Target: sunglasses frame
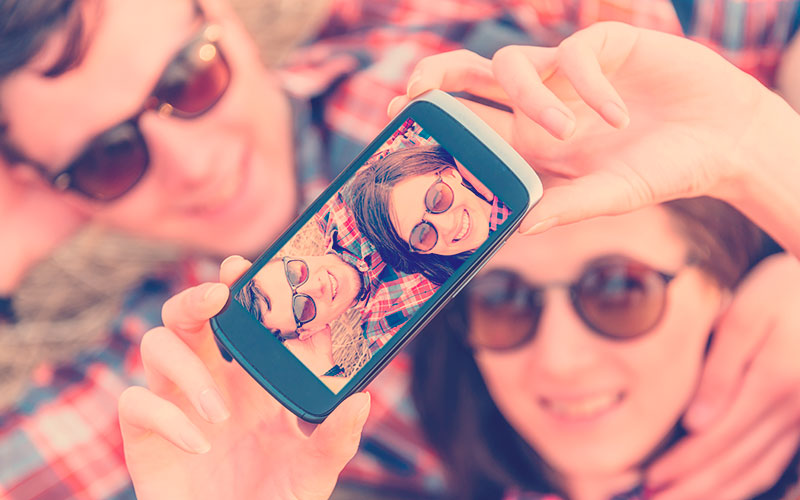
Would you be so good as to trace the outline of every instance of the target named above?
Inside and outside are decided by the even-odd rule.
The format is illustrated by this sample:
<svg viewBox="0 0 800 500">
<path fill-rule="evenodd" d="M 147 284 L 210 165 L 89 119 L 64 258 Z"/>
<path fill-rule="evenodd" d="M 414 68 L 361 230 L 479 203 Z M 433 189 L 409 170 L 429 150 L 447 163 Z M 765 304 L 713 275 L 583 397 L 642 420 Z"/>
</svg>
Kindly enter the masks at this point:
<svg viewBox="0 0 800 500">
<path fill-rule="evenodd" d="M 305 260 L 301 258 L 284 256 L 282 259 L 285 275 L 292 292 L 292 312 L 298 330 L 304 325 L 313 321 L 317 315 L 317 307 L 315 301 L 310 295 L 303 293 L 297 293 L 297 289 L 305 283 L 307 282 L 310 274 L 310 268 Z M 294 305 L 296 297 L 303 297 L 308 299 L 314 307 L 314 313 L 310 320 L 302 321 L 296 316 Z M 292 280 L 290 279 L 288 266 L 292 261 L 297 261 L 302 263 L 306 267 L 307 275 L 305 279 L 296 285 L 292 284 Z"/>
<path fill-rule="evenodd" d="M 411 231 L 407 242 L 411 251 L 415 253 L 426 253 L 433 249 L 438 241 L 438 231 L 433 224 L 426 220 L 427 214 L 440 214 L 445 212 L 451 208 L 454 200 L 455 194 L 452 187 L 442 178 L 442 169 L 437 172 L 437 180 L 426 190 L 425 199 L 427 202 L 428 194 L 433 188 L 439 184 L 443 184 L 450 192 L 451 200 L 448 206 L 444 209 L 440 211 L 431 210 L 425 202 L 425 207 L 426 211 L 423 215 L 421 221 L 414 226 Z M 434 232 L 436 239 L 430 249 L 425 250 L 421 250 L 415 247 L 411 242 L 411 240 L 417 228 L 423 226 L 429 226 Z"/>
<path fill-rule="evenodd" d="M 31 166 L 52 186 L 59 191 L 74 191 L 91 200 L 102 202 L 111 202 L 125 195 L 139 183 L 149 169 L 150 155 L 146 141 L 138 123 L 142 115 L 149 111 L 156 111 L 160 117 L 174 117 L 182 119 L 192 119 L 200 116 L 211 110 L 226 93 L 230 85 L 231 75 L 231 68 L 218 43 L 222 33 L 221 26 L 211 23 L 204 23 L 197 34 L 193 37 L 176 52 L 165 67 L 153 89 L 138 112 L 113 126 L 95 135 L 69 163 L 65 168 L 52 174 L 46 165 L 28 157 L 12 145 L 5 141 L 0 141 L 0 149 L 12 165 L 23 163 Z M 227 80 L 215 98 L 204 108 L 196 112 L 184 112 L 174 107 L 169 102 L 162 100 L 156 95 L 168 70 L 188 52 L 197 47 L 201 50 L 207 45 L 214 46 L 213 58 L 218 58 L 227 70 Z M 110 135 L 125 128 L 131 128 L 135 133 L 135 140 L 127 144 L 139 144 L 144 157 L 144 162 L 139 173 L 129 186 L 120 192 L 110 196 L 104 196 L 92 192 L 74 183 L 76 169 L 80 168 L 85 157 L 103 150 L 109 144 L 98 144 Z"/>
<path fill-rule="evenodd" d="M 473 350 L 484 350 L 498 352 L 510 351 L 520 348 L 532 340 L 539 329 L 540 319 L 546 305 L 543 300 L 544 292 L 551 288 L 564 288 L 569 292 L 570 302 L 575 312 L 585 326 L 602 337 L 617 342 L 622 342 L 638 338 L 652 331 L 661 321 L 667 306 L 667 290 L 671 282 L 686 268 L 695 264 L 695 259 L 689 259 L 672 274 L 654 268 L 635 259 L 619 255 L 609 255 L 594 259 L 585 266 L 575 281 L 569 282 L 555 282 L 534 286 L 529 283 L 517 272 L 507 269 L 499 269 L 493 270 L 488 273 L 503 273 L 525 286 L 526 299 L 531 298 L 539 305 L 540 309 L 534 324 L 519 340 L 507 346 L 498 347 L 477 344 L 470 340 L 468 333 L 469 327 L 467 322 L 463 337 L 466 345 Z M 639 265 L 647 269 L 651 276 L 656 276 L 660 278 L 663 284 L 664 297 L 657 315 L 650 326 L 630 335 L 620 335 L 612 333 L 599 327 L 588 317 L 580 301 L 580 288 L 588 277 L 590 272 L 602 267 L 605 262 L 610 266 L 622 263 Z M 465 288 L 468 304 L 471 298 L 471 293 L 476 282 L 480 283 L 480 275 Z"/>
</svg>

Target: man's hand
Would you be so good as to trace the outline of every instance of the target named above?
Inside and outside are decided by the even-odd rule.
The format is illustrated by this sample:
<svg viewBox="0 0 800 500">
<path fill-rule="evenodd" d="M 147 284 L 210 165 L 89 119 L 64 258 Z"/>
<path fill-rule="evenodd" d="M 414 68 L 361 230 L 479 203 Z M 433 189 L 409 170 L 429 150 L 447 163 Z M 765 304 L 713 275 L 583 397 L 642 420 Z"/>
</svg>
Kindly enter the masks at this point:
<svg viewBox="0 0 800 500">
<path fill-rule="evenodd" d="M 276 401 L 237 364 L 224 361 L 215 344 L 208 320 L 222 308 L 228 297 L 228 286 L 250 266 L 244 258 L 227 258 L 221 269 L 221 283 L 207 283 L 181 292 L 165 303 L 162 314 L 164 326 L 147 331 L 140 347 L 149 388 L 131 387 L 120 396 L 119 407 L 126 462 L 139 499 L 233 499 L 268 498 L 282 500 L 326 499 L 330 496 L 341 470 L 356 452 L 362 428 L 369 412 L 369 396 L 363 392 L 350 397 L 308 435 L 298 423 L 298 419 Z"/>
<path fill-rule="evenodd" d="M 774 484 L 798 448 L 800 441 L 800 272 L 800 263 L 789 255 L 781 254 L 765 260 L 742 283 L 716 330 L 699 389 L 683 421 L 691 434 L 652 466 L 648 473 L 648 486 L 657 491 L 653 500 L 687 500 L 717 498 L 751 498 Z"/>
</svg>

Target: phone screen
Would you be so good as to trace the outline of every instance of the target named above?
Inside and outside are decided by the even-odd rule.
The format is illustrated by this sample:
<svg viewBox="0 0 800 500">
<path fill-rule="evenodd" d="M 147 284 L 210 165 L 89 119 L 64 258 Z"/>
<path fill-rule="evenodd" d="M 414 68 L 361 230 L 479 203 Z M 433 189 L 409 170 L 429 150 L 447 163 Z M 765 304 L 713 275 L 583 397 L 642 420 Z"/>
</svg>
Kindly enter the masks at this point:
<svg viewBox="0 0 800 500">
<path fill-rule="evenodd" d="M 393 133 L 286 243 L 236 293 L 234 298 L 264 328 L 255 334 L 273 336 L 328 388 L 335 393 L 402 329 L 405 324 L 493 233 L 509 218 L 510 209 L 416 122 L 410 117 Z"/>
</svg>

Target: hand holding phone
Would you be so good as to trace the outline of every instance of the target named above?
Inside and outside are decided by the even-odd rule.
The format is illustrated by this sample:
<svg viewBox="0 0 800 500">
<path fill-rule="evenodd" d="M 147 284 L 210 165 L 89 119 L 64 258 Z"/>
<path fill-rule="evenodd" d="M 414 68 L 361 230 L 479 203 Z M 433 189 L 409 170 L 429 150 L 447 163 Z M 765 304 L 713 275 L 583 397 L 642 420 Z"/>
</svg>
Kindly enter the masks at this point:
<svg viewBox="0 0 800 500">
<path fill-rule="evenodd" d="M 222 308 L 228 297 L 227 286 L 251 265 L 243 258 L 231 258 L 222 263 L 221 284 L 207 283 L 184 291 L 171 298 L 163 307 L 164 326 L 148 331 L 142 341 L 142 357 L 149 389 L 134 387 L 127 389 L 120 398 L 120 421 L 127 465 L 139 500 L 160 499 L 207 498 L 224 499 L 261 498 L 314 500 L 329 497 L 341 470 L 356 451 L 362 427 L 369 411 L 369 396 L 361 392 L 344 401 L 328 418 L 308 435 L 295 416 L 285 409 L 237 365 L 223 361 L 215 344 L 208 320 Z"/>
<path fill-rule="evenodd" d="M 541 184 L 530 166 L 491 129 L 454 98 L 440 91 L 432 91 L 409 104 L 270 248 L 266 250 L 231 288 L 232 300 L 210 323 L 223 349 L 283 405 L 308 422 L 320 422 L 349 395 L 362 389 L 477 271 L 515 229 L 541 195 Z"/>
</svg>

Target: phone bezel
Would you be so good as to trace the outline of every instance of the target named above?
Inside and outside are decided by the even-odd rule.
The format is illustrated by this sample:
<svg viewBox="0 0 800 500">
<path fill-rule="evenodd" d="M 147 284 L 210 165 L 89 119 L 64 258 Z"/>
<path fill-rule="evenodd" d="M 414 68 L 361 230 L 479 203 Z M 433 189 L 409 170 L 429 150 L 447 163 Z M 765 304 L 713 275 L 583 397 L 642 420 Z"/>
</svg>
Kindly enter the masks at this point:
<svg viewBox="0 0 800 500">
<path fill-rule="evenodd" d="M 456 99 L 440 91 L 431 91 L 421 96 L 403 109 L 327 188 L 253 264 L 231 287 L 231 298 L 243 287 L 263 265 L 289 241 L 351 177 L 356 170 L 409 118 L 413 119 L 505 203 L 511 209 L 511 216 L 463 266 L 460 272 L 451 276 L 408 322 L 367 363 L 340 391 L 334 393 L 272 335 L 256 335 L 254 331 L 267 331 L 236 300 L 230 300 L 223 310 L 211 320 L 212 329 L 219 342 L 237 362 L 277 400 L 300 418 L 310 422 L 321 422 L 346 396 L 364 388 L 413 336 L 417 334 L 441 307 L 461 289 L 518 226 L 525 214 L 542 195 L 541 182 L 529 165 L 489 127 Z"/>
</svg>

